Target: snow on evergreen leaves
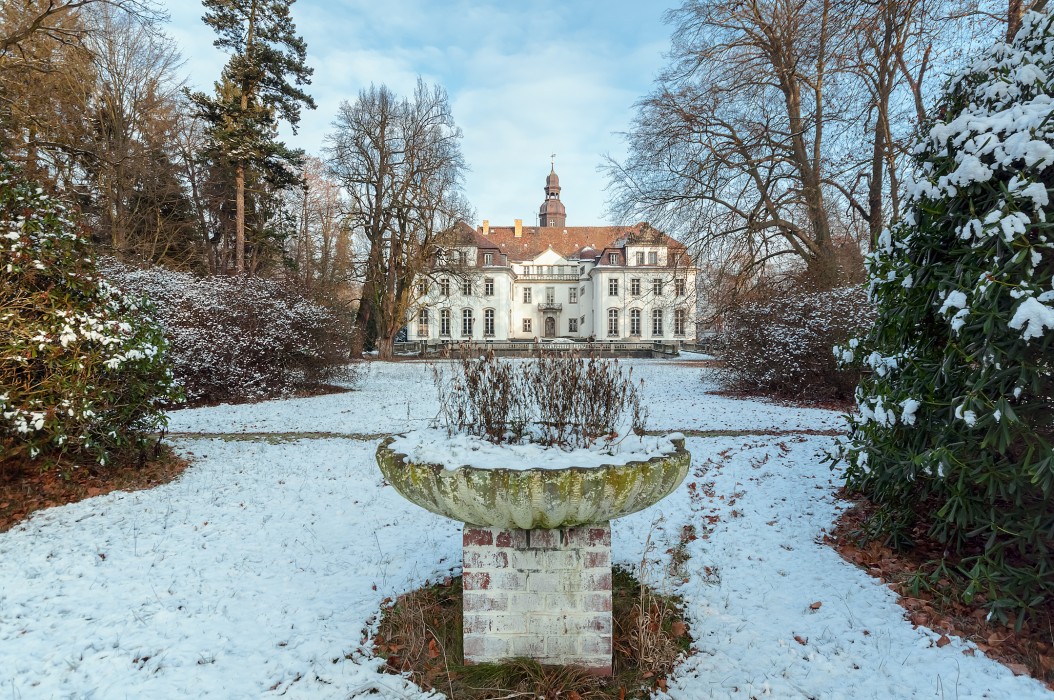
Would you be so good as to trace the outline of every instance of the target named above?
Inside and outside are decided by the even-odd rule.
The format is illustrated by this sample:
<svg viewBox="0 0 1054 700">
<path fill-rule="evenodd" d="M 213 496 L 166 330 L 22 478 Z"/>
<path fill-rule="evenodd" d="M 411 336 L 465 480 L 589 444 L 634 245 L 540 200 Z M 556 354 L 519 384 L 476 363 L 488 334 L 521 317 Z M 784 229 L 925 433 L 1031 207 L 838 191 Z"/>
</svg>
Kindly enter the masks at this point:
<svg viewBox="0 0 1054 700">
<path fill-rule="evenodd" d="M 9 164 L 0 160 L 0 387 L 0 459 L 23 453 L 34 459 L 44 453 L 79 452 L 89 454 L 104 464 L 113 449 L 144 442 L 146 434 L 165 426 L 163 408 L 177 397 L 165 358 L 165 341 L 146 309 L 98 277 L 87 239 L 81 235 L 79 224 L 60 201 L 48 195 Z"/>
<path fill-rule="evenodd" d="M 971 553 L 961 567 L 970 580 L 969 596 L 982 596 L 995 615 L 1024 610 L 1054 596 L 1054 582 L 1040 573 L 1054 564 L 1048 544 L 1054 517 L 1048 505 L 1054 498 L 1054 429 L 1050 417 L 1054 408 L 1054 219 L 1049 210 L 1054 169 L 1054 16 L 1049 11 L 1030 13 L 1012 44 L 995 46 L 949 83 L 934 121 L 914 151 L 916 173 L 908 188 L 908 208 L 902 218 L 882 234 L 876 251 L 867 259 L 871 296 L 879 317 L 869 335 L 835 354 L 843 361 L 857 361 L 872 368 L 857 389 L 858 413 L 850 418 L 851 437 L 836 454 L 848 462 L 847 482 L 879 504 L 874 533 L 905 543 L 919 512 L 930 513 L 930 534 L 957 554 Z"/>
</svg>

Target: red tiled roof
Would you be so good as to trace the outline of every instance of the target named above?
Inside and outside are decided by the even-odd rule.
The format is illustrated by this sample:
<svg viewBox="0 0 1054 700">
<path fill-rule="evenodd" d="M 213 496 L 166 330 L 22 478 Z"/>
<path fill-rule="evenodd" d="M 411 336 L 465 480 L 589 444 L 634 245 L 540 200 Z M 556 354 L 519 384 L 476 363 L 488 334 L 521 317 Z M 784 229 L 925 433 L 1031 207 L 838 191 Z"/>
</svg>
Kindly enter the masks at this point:
<svg viewBox="0 0 1054 700">
<path fill-rule="evenodd" d="M 683 249 L 682 244 L 641 222 L 633 226 L 563 227 L 522 226 L 522 237 L 516 238 L 515 227 L 501 226 L 490 226 L 488 235 L 484 236 L 481 227 L 475 230 L 477 243 L 480 247 L 497 248 L 508 256 L 510 261 L 524 261 L 531 260 L 551 247 L 556 252 L 567 259 L 589 253 L 586 248 L 593 248 L 591 258 L 599 255 L 607 248 L 622 248 L 628 243 L 667 245 Z"/>
</svg>

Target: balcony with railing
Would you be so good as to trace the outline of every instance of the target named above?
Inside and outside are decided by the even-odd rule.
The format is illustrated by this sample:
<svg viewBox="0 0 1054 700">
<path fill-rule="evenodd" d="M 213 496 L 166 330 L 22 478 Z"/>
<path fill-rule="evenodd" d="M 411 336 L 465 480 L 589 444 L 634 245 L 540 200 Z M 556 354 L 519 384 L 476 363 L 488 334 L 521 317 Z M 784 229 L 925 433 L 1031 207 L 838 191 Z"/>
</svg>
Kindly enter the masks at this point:
<svg viewBox="0 0 1054 700">
<path fill-rule="evenodd" d="M 553 281 L 578 281 L 580 278 L 579 267 L 575 265 L 529 265 L 523 267 L 517 274 L 517 279 L 521 280 L 536 281 L 552 280 Z"/>
</svg>

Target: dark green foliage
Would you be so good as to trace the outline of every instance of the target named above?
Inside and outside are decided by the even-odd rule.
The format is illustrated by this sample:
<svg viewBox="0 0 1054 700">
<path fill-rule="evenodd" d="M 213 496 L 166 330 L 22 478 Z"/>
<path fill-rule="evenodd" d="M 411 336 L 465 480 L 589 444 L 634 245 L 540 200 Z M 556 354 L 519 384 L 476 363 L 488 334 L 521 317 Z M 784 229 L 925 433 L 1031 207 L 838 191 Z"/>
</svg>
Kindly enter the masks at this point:
<svg viewBox="0 0 1054 700">
<path fill-rule="evenodd" d="M 948 86 L 938 118 L 915 151 L 918 181 L 909 186 L 910 210 L 881 240 L 879 249 L 869 262 L 872 296 L 880 313 L 874 329 L 859 342 L 839 351 L 844 361 L 866 365 L 871 370 L 856 390 L 860 413 L 851 419 L 851 436 L 838 455 L 848 460 L 847 484 L 880 506 L 869 531 L 903 547 L 919 522 L 928 525 L 928 535 L 945 544 L 949 559 L 967 582 L 966 596 L 1001 617 L 1054 600 L 1054 346 L 1054 226 L 1049 205 L 1054 197 L 1054 33 L 1050 12 L 1030 14 L 1012 46 L 998 45 Z"/>
<path fill-rule="evenodd" d="M 0 161 L 0 462 L 22 457 L 48 459 L 62 454 L 87 455 L 104 465 L 113 450 L 145 446 L 149 433 L 165 428 L 164 408 L 179 399 L 166 360 L 166 345 L 159 326 L 149 317 L 150 309 L 136 303 L 109 285 L 97 274 L 88 241 L 62 205 Z"/>
</svg>

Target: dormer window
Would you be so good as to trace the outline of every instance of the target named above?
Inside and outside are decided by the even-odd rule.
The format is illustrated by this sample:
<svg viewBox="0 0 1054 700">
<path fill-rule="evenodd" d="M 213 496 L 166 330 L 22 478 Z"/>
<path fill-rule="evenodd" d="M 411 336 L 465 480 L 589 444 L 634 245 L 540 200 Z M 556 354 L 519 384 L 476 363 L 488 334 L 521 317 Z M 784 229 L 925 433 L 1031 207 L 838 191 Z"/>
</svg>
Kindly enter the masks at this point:
<svg viewBox="0 0 1054 700">
<path fill-rule="evenodd" d="M 618 253 L 613 252 L 609 253 L 608 260 L 609 265 L 618 265 L 620 257 Z"/>
<path fill-rule="evenodd" d="M 642 250 L 636 253 L 636 266 L 643 266 L 645 263 L 645 254 Z"/>
</svg>

